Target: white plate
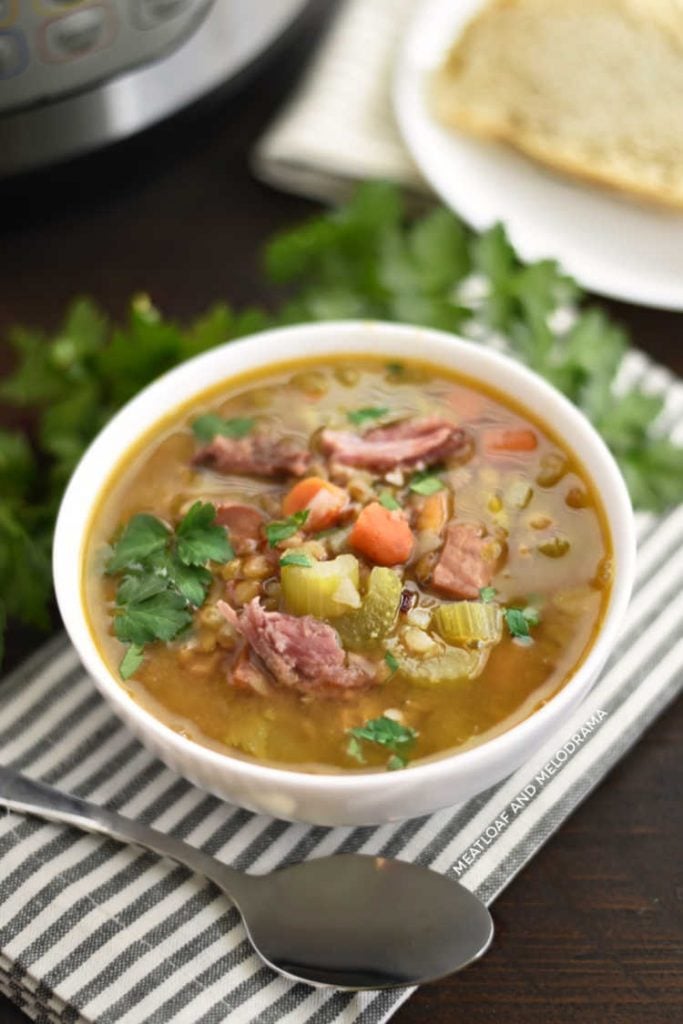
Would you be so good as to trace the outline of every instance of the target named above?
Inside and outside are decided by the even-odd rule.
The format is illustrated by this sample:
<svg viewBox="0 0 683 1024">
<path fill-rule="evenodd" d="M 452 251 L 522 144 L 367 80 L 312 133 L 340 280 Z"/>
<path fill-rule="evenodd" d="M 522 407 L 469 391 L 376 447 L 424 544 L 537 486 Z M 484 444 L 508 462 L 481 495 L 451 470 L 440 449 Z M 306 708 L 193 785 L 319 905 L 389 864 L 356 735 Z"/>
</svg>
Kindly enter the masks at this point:
<svg viewBox="0 0 683 1024">
<path fill-rule="evenodd" d="M 499 220 L 504 222 L 517 252 L 527 261 L 552 256 L 583 285 L 594 292 L 637 303 L 671 309 L 683 309 L 683 214 L 642 204 L 549 171 L 504 146 L 478 141 L 439 126 L 429 111 L 426 100 L 426 81 L 472 14 L 483 5 L 481 0 L 425 0 L 410 24 L 397 65 L 394 100 L 400 129 L 413 157 L 428 182 L 449 206 L 476 228 L 481 230 Z"/>
</svg>

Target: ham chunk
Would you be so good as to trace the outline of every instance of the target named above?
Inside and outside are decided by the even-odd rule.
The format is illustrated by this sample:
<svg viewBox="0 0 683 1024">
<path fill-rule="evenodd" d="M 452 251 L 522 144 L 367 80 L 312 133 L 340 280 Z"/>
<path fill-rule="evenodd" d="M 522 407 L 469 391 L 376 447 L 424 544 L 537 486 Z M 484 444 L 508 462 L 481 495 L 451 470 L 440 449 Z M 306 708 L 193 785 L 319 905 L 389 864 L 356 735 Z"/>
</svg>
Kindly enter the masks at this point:
<svg viewBox="0 0 683 1024">
<path fill-rule="evenodd" d="M 237 503 L 224 503 L 216 505 L 216 522 L 227 528 L 230 541 L 236 553 L 240 556 L 253 553 L 259 545 L 261 538 L 261 528 L 264 521 L 264 516 L 255 506 Z"/>
<path fill-rule="evenodd" d="M 432 581 L 434 586 L 452 596 L 465 599 L 478 599 L 480 589 L 489 585 L 496 570 L 501 553 L 500 545 L 495 539 L 485 536 L 484 528 L 478 524 L 466 522 L 452 522 L 447 528 L 445 542 L 438 562 L 433 572 Z"/>
<path fill-rule="evenodd" d="M 348 431 L 322 430 L 321 443 L 324 452 L 337 463 L 378 472 L 385 472 L 394 469 L 431 465 L 443 459 L 466 450 L 469 438 L 465 431 L 448 420 L 435 416 L 419 420 L 408 420 L 383 428 L 374 428 L 361 436 Z"/>
<path fill-rule="evenodd" d="M 310 453 L 291 439 L 276 439 L 264 434 L 254 434 L 247 437 L 236 439 L 219 435 L 197 452 L 193 460 L 194 464 L 206 466 L 220 473 L 248 474 L 265 477 L 288 475 L 301 476 L 307 471 L 310 461 Z"/>
<path fill-rule="evenodd" d="M 348 664 L 336 631 L 330 626 L 310 616 L 299 617 L 283 613 L 265 611 L 256 598 L 245 607 L 240 616 L 227 602 L 220 601 L 217 606 L 226 619 L 243 635 L 253 653 L 257 655 L 279 683 L 305 694 L 315 692 L 331 695 L 339 695 L 371 685 L 376 679 L 374 668 L 360 659 Z"/>
</svg>

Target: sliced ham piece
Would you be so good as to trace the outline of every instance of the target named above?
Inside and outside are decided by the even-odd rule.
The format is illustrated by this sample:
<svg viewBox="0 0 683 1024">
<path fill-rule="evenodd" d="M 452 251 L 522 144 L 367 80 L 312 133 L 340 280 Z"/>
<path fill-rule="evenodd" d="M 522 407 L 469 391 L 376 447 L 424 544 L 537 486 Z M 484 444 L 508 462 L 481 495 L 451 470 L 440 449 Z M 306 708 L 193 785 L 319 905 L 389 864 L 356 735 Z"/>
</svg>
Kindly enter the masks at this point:
<svg viewBox="0 0 683 1024">
<path fill-rule="evenodd" d="M 261 528 L 265 517 L 258 509 L 253 506 L 237 503 L 224 503 L 216 505 L 216 523 L 227 527 L 230 541 L 236 553 L 241 556 L 252 553 L 257 549 L 261 540 Z"/>
<path fill-rule="evenodd" d="M 321 443 L 324 452 L 337 463 L 380 472 L 419 465 L 428 466 L 466 449 L 469 435 L 462 428 L 443 418 L 433 416 L 420 420 L 408 420 L 386 427 L 372 429 L 361 436 L 348 431 L 322 430 Z"/>
<path fill-rule="evenodd" d="M 338 635 L 332 627 L 310 616 L 299 617 L 279 612 L 267 612 L 261 607 L 258 598 L 254 598 L 239 615 L 227 602 L 219 601 L 217 606 L 226 619 L 241 632 L 252 650 L 281 684 L 306 694 L 316 692 L 338 695 L 370 685 L 377 680 L 373 666 L 359 660 L 346 665 L 346 654 L 340 645 Z"/>
<path fill-rule="evenodd" d="M 260 476 L 278 476 L 290 474 L 296 476 L 301 476 L 307 471 L 311 457 L 309 452 L 301 447 L 292 439 L 275 439 L 263 434 L 255 434 L 244 438 L 236 439 L 218 435 L 208 444 L 202 447 L 194 456 L 193 463 L 206 466 L 220 473 L 250 474 Z"/>
<path fill-rule="evenodd" d="M 493 538 L 485 536 L 484 528 L 478 524 L 466 522 L 452 522 L 447 528 L 444 546 L 432 577 L 433 585 L 452 596 L 467 599 L 478 599 L 480 589 L 489 585 L 494 575 L 501 552 L 499 543 Z"/>
</svg>

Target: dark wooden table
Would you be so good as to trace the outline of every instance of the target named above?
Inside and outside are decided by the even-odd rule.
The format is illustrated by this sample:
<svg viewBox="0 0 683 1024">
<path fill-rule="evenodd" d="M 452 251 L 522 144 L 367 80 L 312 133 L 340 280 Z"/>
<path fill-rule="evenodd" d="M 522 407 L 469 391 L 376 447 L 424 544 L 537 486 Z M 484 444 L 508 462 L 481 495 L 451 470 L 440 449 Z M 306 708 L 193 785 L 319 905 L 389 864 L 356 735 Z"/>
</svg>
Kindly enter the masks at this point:
<svg viewBox="0 0 683 1024">
<path fill-rule="evenodd" d="M 122 316 L 131 293 L 144 288 L 167 314 L 188 319 L 221 296 L 238 305 L 273 302 L 274 294 L 264 281 L 260 263 L 261 244 L 274 230 L 296 222 L 316 209 L 311 203 L 272 191 L 253 180 L 246 162 L 250 148 L 296 77 L 324 18 L 314 10 L 294 41 L 271 57 L 246 89 L 213 100 L 138 139 L 86 160 L 0 186 L 0 339 L 12 323 L 25 322 L 49 329 L 57 326 L 67 301 L 77 293 L 92 293 L 114 316 Z M 458 976 L 420 990 L 396 1015 L 397 1024 L 504 1021 L 508 1024 L 680 1024 L 683 1019 L 683 707 L 681 701 L 660 719 L 636 748 L 562 828 L 495 904 L 496 940 L 484 960 Z M 682 374 L 682 316 L 611 303 L 608 308 L 631 329 L 636 343 Z M 10 664 L 24 656 L 36 641 L 34 634 L 14 633 L 10 643 Z M 27 1019 L 0 996 L 0 1023 L 17 1024 Z M 0 359 L 7 364 L 6 346 L 0 342 Z M 0 417 L 6 424 L 13 416 L 5 408 Z"/>
</svg>

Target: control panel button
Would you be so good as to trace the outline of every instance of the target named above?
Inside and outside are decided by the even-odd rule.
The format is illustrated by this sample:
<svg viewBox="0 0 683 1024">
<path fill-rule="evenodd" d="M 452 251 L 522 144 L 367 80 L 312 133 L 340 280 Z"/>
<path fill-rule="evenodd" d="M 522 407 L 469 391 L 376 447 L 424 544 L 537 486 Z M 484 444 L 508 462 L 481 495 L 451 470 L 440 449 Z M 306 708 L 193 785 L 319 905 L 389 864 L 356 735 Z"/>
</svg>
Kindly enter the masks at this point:
<svg viewBox="0 0 683 1024">
<path fill-rule="evenodd" d="M 4 28 L 10 26 L 16 19 L 18 11 L 18 0 L 0 0 L 0 28 Z"/>
<path fill-rule="evenodd" d="M 28 62 L 28 51 L 25 40 L 18 31 L 0 31 L 0 80 L 7 79 L 19 74 L 26 66 Z"/>
<path fill-rule="evenodd" d="M 152 29 L 183 14 L 187 14 L 196 4 L 196 0 L 132 0 L 132 12 L 134 24 L 139 28 Z"/>
<path fill-rule="evenodd" d="M 43 58 L 52 62 L 60 62 L 72 60 L 86 55 L 107 46 L 112 40 L 114 32 L 111 16 L 103 6 L 92 6 L 72 13 L 45 23 L 42 27 L 41 40 L 41 50 Z"/>
</svg>

